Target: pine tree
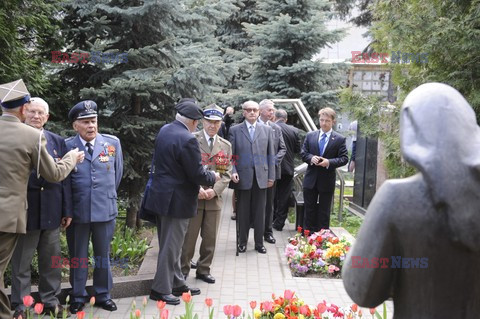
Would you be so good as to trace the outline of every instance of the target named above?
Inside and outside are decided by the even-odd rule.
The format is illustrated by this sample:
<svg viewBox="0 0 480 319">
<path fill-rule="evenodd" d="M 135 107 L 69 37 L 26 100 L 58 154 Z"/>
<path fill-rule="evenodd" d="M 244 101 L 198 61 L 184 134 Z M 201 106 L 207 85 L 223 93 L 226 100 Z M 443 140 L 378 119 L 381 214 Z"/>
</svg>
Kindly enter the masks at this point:
<svg viewBox="0 0 480 319">
<path fill-rule="evenodd" d="M 99 106 L 102 117 L 99 122 L 101 131 L 113 134 L 120 138 L 124 152 L 124 178 L 121 185 L 121 197 L 126 199 L 127 225 L 131 227 L 138 225 L 136 216 L 151 161 L 154 139 L 161 125 L 173 119 L 175 112 L 173 107 L 180 97 L 192 97 L 209 103 L 214 93 L 221 90 L 221 85 L 230 74 L 229 68 L 224 68 L 219 55 L 219 43 L 212 37 L 217 21 L 227 16 L 222 10 L 228 7 L 229 2 L 211 1 L 125 0 L 103 1 L 92 6 L 91 1 L 78 0 L 67 4 L 68 15 L 64 19 L 69 48 L 81 52 L 95 52 L 95 60 L 108 54 L 127 54 L 122 63 L 100 62 L 72 65 L 61 72 L 65 83 L 78 99 L 94 99 Z"/>
<path fill-rule="evenodd" d="M 324 64 L 319 61 L 312 61 L 312 56 L 329 44 L 337 42 L 342 37 L 342 30 L 328 31 L 325 24 L 331 14 L 331 8 L 327 1 L 307 0 L 300 1 L 276 0 L 266 0 L 258 2 L 258 13 L 268 20 L 259 25 L 245 24 L 248 33 L 256 45 L 254 52 L 254 72 L 247 82 L 253 93 L 260 98 L 266 97 L 285 98 L 301 98 L 310 113 L 315 114 L 319 106 L 336 105 L 336 90 L 343 75 L 338 65 Z"/>
</svg>

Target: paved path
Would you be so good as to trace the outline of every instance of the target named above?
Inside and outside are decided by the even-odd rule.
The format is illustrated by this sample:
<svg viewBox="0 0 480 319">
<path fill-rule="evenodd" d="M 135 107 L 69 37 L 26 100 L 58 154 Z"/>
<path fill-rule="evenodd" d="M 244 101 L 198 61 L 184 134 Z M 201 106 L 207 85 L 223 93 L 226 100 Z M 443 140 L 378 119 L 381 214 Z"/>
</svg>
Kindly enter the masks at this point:
<svg viewBox="0 0 480 319">
<path fill-rule="evenodd" d="M 353 303 L 344 290 L 342 280 L 338 279 L 328 279 L 292 277 L 283 253 L 287 242 L 287 238 L 295 234 L 294 225 L 288 223 L 282 232 L 274 231 L 274 236 L 277 241 L 274 245 L 266 243 L 267 254 L 259 254 L 254 250 L 253 237 L 253 228 L 250 233 L 247 252 L 236 257 L 235 245 L 236 241 L 235 222 L 230 219 L 232 190 L 226 190 L 216 250 L 211 272 L 216 279 L 216 284 L 208 284 L 195 278 L 195 270 L 192 269 L 186 283 L 192 287 L 198 287 L 202 291 L 201 295 L 193 297 L 195 312 L 199 314 L 199 319 L 208 318 L 207 308 L 204 303 L 205 297 L 213 298 L 214 318 L 224 318 L 223 306 L 229 304 L 238 304 L 250 314 L 249 302 L 256 299 L 259 306 L 260 301 L 271 300 L 272 293 L 282 296 L 285 289 L 293 290 L 308 304 L 313 306 L 324 300 L 339 306 L 348 306 Z M 94 317 L 107 318 L 130 318 L 130 310 L 135 299 L 137 307 L 142 310 L 142 302 L 144 295 L 133 298 L 115 299 L 119 309 L 111 313 L 100 309 L 95 309 Z M 155 302 L 148 300 L 148 304 L 145 310 L 146 318 L 159 318 Z M 170 311 L 170 318 L 174 318 L 184 313 L 184 302 L 177 306 L 166 306 Z M 142 272 L 155 271 L 155 260 L 146 264 Z M 391 301 L 388 305 L 389 318 L 393 313 Z M 156 256 L 156 252 L 151 250 L 150 255 Z M 87 306 L 87 318 L 90 310 Z"/>
</svg>

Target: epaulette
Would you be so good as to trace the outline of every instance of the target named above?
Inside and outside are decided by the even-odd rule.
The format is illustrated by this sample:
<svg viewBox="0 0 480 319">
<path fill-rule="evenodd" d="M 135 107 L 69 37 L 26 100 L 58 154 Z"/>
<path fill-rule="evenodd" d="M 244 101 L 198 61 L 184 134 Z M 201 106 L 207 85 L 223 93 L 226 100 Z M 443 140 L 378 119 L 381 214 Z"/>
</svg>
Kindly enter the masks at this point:
<svg viewBox="0 0 480 319">
<path fill-rule="evenodd" d="M 69 141 L 75 138 L 74 137 L 74 136 L 66 138 L 65 137 L 65 142 Z"/>
<path fill-rule="evenodd" d="M 217 135 L 217 136 L 219 140 L 219 141 L 223 142 L 228 145 L 231 146 L 231 144 L 228 140 Z"/>
<path fill-rule="evenodd" d="M 115 140 L 119 141 L 119 138 L 113 135 L 107 134 L 102 133 L 102 136 L 114 139 Z"/>
</svg>

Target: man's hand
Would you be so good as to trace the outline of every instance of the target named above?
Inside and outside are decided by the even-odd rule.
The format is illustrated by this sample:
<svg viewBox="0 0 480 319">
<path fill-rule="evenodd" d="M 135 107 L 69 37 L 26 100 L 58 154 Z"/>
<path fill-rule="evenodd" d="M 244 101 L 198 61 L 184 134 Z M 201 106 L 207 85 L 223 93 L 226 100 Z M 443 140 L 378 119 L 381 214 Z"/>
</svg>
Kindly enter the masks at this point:
<svg viewBox="0 0 480 319">
<path fill-rule="evenodd" d="M 319 156 L 314 155 L 311 159 L 311 165 L 316 165 L 318 166 L 321 161 L 321 157 Z"/>
<path fill-rule="evenodd" d="M 207 195 L 205 190 L 201 187 L 200 188 L 198 196 L 198 199 L 205 199 Z"/>
<path fill-rule="evenodd" d="M 74 149 L 69 151 L 67 154 L 73 152 L 74 156 L 76 159 L 77 163 L 82 163 L 84 159 L 85 156 L 84 151 L 79 151 L 79 149 L 77 148 Z"/>
<path fill-rule="evenodd" d="M 239 177 L 238 173 L 233 173 L 231 177 L 231 179 L 234 183 L 238 183 L 239 181 Z"/>
<path fill-rule="evenodd" d="M 205 190 L 206 195 L 205 200 L 209 200 L 213 199 L 216 195 L 215 191 L 214 190 L 210 188 L 210 189 Z"/>
<path fill-rule="evenodd" d="M 321 160 L 319 164 L 317 165 L 319 166 L 327 168 L 329 167 L 329 160 L 325 158 L 321 157 L 320 158 Z"/>
<path fill-rule="evenodd" d="M 61 226 L 62 230 L 64 230 L 71 224 L 72 218 L 70 217 L 62 217 L 61 222 Z"/>
<path fill-rule="evenodd" d="M 267 188 L 269 188 L 273 186 L 274 182 L 273 180 L 268 180 L 267 184 Z"/>
</svg>

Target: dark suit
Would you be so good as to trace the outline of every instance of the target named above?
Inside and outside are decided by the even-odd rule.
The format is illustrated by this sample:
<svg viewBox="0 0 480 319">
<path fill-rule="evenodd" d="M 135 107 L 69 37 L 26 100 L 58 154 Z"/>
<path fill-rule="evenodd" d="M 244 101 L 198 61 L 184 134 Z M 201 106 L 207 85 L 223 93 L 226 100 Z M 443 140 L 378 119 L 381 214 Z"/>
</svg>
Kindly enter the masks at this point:
<svg viewBox="0 0 480 319">
<path fill-rule="evenodd" d="M 281 179 L 277 181 L 275 197 L 275 205 L 273 226 L 277 229 L 281 229 L 284 227 L 285 221 L 288 215 L 289 203 L 289 199 L 292 191 L 294 170 L 294 155 L 300 153 L 301 143 L 299 136 L 299 130 L 291 125 L 287 125 L 284 121 L 278 121 L 276 124 L 281 128 L 284 141 L 286 148 L 286 153 L 281 163 Z"/>
<path fill-rule="evenodd" d="M 265 124 L 272 128 L 273 134 L 274 150 L 274 154 L 276 154 L 275 171 L 275 181 L 273 186 L 267 189 L 266 201 L 265 216 L 265 226 L 264 237 L 271 236 L 273 235 L 272 225 L 274 213 L 274 199 L 276 191 L 276 181 L 281 179 L 281 164 L 286 153 L 286 148 L 281 129 L 277 124 L 269 121 Z"/>
<path fill-rule="evenodd" d="M 38 250 L 38 266 L 40 278 L 39 285 L 39 292 L 42 303 L 49 307 L 53 307 L 59 303 L 56 295 L 60 292 L 61 276 L 61 268 L 52 267 L 52 257 L 61 255 L 60 246 L 59 229 L 62 217 L 72 217 L 70 177 L 61 182 L 53 183 L 46 181 L 43 177 L 37 178 L 37 173 L 34 169 L 29 177 L 27 197 L 28 202 L 27 219 L 27 234 L 20 236 L 11 260 L 12 268 L 12 283 L 11 302 L 19 308 L 24 309 L 22 297 L 31 293 L 31 264 L 35 251 Z M 57 161 L 68 151 L 63 138 L 48 131 L 43 130 L 46 141 L 46 148 L 49 154 Z"/>
<path fill-rule="evenodd" d="M 248 234 L 250 226 L 250 213 L 254 218 L 254 228 L 255 248 L 263 247 L 263 238 L 265 223 L 265 218 L 266 192 L 268 180 L 275 181 L 275 165 L 276 159 L 275 155 L 272 129 L 268 126 L 261 124 L 257 122 L 254 137 L 252 142 L 247 126 L 247 120 L 243 123 L 230 127 L 229 138 L 232 147 L 232 151 L 234 158 L 233 173 L 239 174 L 239 183 L 231 183 L 236 190 L 237 198 L 237 218 L 239 225 L 239 245 L 246 246 L 248 239 Z"/>
<path fill-rule="evenodd" d="M 89 154 L 78 135 L 66 140 L 67 148 L 78 148 L 85 151 L 85 160 L 77 165 L 76 169 L 71 174 L 73 217 L 72 223 L 67 229 L 67 239 L 71 258 L 88 258 L 88 246 L 91 233 L 95 262 L 93 277 L 93 286 L 97 302 L 104 302 L 111 298 L 110 293 L 113 283 L 110 267 L 110 243 L 112 239 L 115 226 L 115 219 L 118 214 L 117 203 L 117 190 L 123 174 L 123 159 L 120 141 L 115 136 L 97 133 L 92 155 Z M 72 286 L 72 297 L 71 302 L 84 302 L 88 300 L 88 295 L 85 289 L 88 269 L 81 264 L 77 267 L 70 267 L 70 282 Z"/>
<path fill-rule="evenodd" d="M 319 140 L 320 130 L 309 132 L 306 137 L 301 152 L 302 160 L 308 164 L 307 170 L 305 174 L 303 185 L 305 214 L 305 228 L 313 232 L 323 229 L 329 228 L 331 205 L 333 195 L 335 187 L 336 175 L 336 168 L 340 167 L 348 163 L 348 154 L 346 146 L 346 138 L 332 130 L 327 144 L 324 149 L 323 157 L 328 159 L 330 164 L 328 168 L 312 165 L 311 160 L 314 155 L 320 156 L 320 152 L 318 142 Z"/>
<path fill-rule="evenodd" d="M 157 223 L 159 246 L 157 269 L 151 289 L 160 294 L 172 294 L 172 289 L 186 285 L 181 269 L 181 251 L 190 218 L 194 217 L 197 213 L 197 200 L 200 185 L 212 186 L 215 182 L 215 174 L 204 169 L 202 162 L 201 154 L 197 140 L 184 124 L 176 120 L 170 124 L 164 125 L 160 130 L 156 138 L 153 165 L 153 172 L 149 190 L 144 200 L 144 205 L 147 210 L 155 214 Z"/>
</svg>

